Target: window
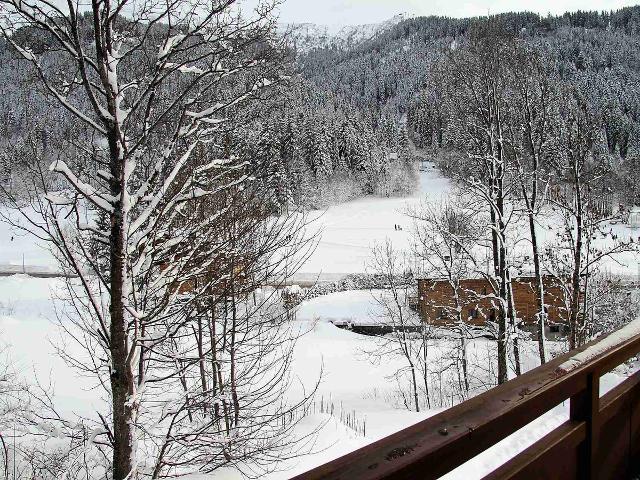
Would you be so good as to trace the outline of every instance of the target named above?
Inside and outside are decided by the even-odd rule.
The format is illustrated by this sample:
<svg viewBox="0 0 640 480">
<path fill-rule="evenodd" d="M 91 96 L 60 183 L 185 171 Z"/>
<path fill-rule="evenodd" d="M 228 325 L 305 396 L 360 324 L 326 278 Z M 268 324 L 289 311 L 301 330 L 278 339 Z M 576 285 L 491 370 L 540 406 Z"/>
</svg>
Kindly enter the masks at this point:
<svg viewBox="0 0 640 480">
<path fill-rule="evenodd" d="M 560 331 L 560 326 L 558 325 L 550 325 L 549 327 L 549 331 L 552 333 L 559 333 Z"/>
<path fill-rule="evenodd" d="M 477 319 L 479 316 L 479 309 L 475 308 L 471 308 L 473 309 L 469 309 L 468 319 Z"/>
</svg>

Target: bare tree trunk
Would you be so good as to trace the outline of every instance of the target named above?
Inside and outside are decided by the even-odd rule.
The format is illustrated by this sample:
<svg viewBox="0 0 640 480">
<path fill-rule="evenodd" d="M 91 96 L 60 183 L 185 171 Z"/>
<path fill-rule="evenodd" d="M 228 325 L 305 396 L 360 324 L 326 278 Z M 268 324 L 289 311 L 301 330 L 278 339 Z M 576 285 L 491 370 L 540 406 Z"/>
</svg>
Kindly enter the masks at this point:
<svg viewBox="0 0 640 480">
<path fill-rule="evenodd" d="M 201 384 L 202 391 L 203 393 L 208 391 L 206 374 L 205 365 L 205 358 L 203 344 L 203 335 L 202 316 L 200 312 L 198 312 L 197 325 L 196 339 L 198 355 L 199 359 L 199 369 Z M 207 403 L 206 401 L 204 407 L 204 412 L 207 413 Z"/>
<path fill-rule="evenodd" d="M 419 401 L 418 391 L 417 386 L 417 381 L 416 377 L 415 368 L 413 364 L 412 363 L 410 368 L 411 370 L 412 382 L 415 410 L 416 412 L 420 412 Z"/>
<path fill-rule="evenodd" d="M 535 279 L 536 282 L 535 291 L 538 314 L 537 312 L 537 322 L 538 349 L 541 364 L 546 364 L 545 330 L 546 318 L 544 284 L 542 273 L 539 251 L 538 246 L 537 234 L 535 226 L 535 219 L 533 211 L 530 208 L 528 213 L 530 233 L 532 245 L 532 253 L 534 265 Z"/>
<path fill-rule="evenodd" d="M 580 338 L 579 334 L 580 324 L 579 318 L 580 314 L 580 276 L 582 265 L 583 227 L 583 209 L 581 193 L 581 185 L 577 162 L 574 162 L 573 170 L 574 178 L 575 211 L 576 231 L 575 245 L 573 255 L 573 268 L 571 282 L 572 289 L 571 293 L 569 319 L 570 329 L 569 348 L 572 350 L 580 346 Z"/>
<path fill-rule="evenodd" d="M 533 163 L 532 169 L 531 190 L 531 198 L 527 194 L 526 188 L 523 182 L 523 195 L 526 204 L 532 249 L 532 255 L 534 267 L 536 285 L 535 292 L 538 313 L 537 320 L 538 350 L 541 364 L 546 364 L 545 331 L 546 315 L 545 304 L 544 281 L 542 272 L 535 219 L 535 213 L 538 201 L 538 190 L 539 160 L 537 152 L 534 151 L 533 133 L 531 127 L 531 122 L 528 101 L 527 104 L 527 113 L 528 117 L 527 128 Z"/>
<path fill-rule="evenodd" d="M 77 274 L 80 285 L 67 282 L 74 313 L 68 319 L 79 332 L 70 336 L 89 355 L 82 361 L 60 352 L 73 366 L 93 375 L 112 394 L 108 412 L 96 412 L 104 427 L 95 443 L 110 462 L 112 480 L 135 480 L 140 474 L 137 465 L 156 465 L 144 475 L 187 474 L 187 470 L 213 470 L 232 458 L 236 461 L 263 459 L 253 465 L 266 465 L 271 451 L 278 450 L 291 438 L 286 428 L 273 428 L 289 411 L 282 407 L 272 414 L 270 398 L 286 386 L 294 338 L 279 339 L 263 328 L 270 340 L 260 352 L 275 352 L 271 345 L 283 346 L 288 354 L 273 359 L 283 366 L 270 380 L 270 391 L 248 392 L 265 403 L 253 402 L 245 423 L 253 422 L 253 435 L 245 435 L 237 454 L 221 440 L 224 459 L 215 443 L 237 425 L 249 375 L 262 370 L 239 355 L 247 341 L 236 325 L 244 320 L 241 296 L 231 313 L 216 322 L 213 310 L 210 327 L 211 353 L 206 346 L 205 319 L 193 314 L 203 295 L 222 296 L 220 302 L 229 301 L 223 279 L 214 276 L 217 264 L 230 255 L 222 241 L 221 218 L 231 216 L 219 197 L 232 190 L 245 215 L 243 235 L 254 235 L 260 226 L 265 233 L 250 256 L 253 268 L 269 277 L 273 268 L 271 257 L 297 236 L 300 245 L 308 245 L 302 237 L 305 223 L 289 218 L 268 219 L 256 192 L 246 187 L 263 166 L 250 164 L 221 146 L 240 124 L 253 125 L 256 112 L 243 109 L 284 76 L 286 57 L 284 43 L 273 36 L 272 5 L 263 5 L 246 21 L 230 0 L 199 5 L 188 2 L 150 2 L 123 10 L 125 2 L 90 0 L 81 13 L 73 1 L 61 8 L 0 0 L 3 16 L 0 35 L 31 68 L 46 93 L 73 118 L 68 125 L 82 134 L 72 139 L 73 149 L 61 148 L 33 162 L 35 207 L 45 221 L 31 226 L 56 249 L 63 266 Z M 40 52 L 21 47 L 12 33 L 23 26 L 43 33 L 53 42 Z M 193 278 L 211 277 L 212 289 L 193 288 Z M 144 434 L 146 459 L 138 462 L 136 438 Z M 156 396 L 169 395 L 177 408 L 163 409 Z M 51 182 L 42 167 L 53 157 L 50 172 L 66 183 Z M 53 183 L 66 195 L 47 196 Z M 191 66 L 188 80 L 180 64 Z M 55 66 L 40 57 L 56 56 Z M 86 208 L 97 214 L 80 219 Z M 200 205 L 207 215 L 192 215 Z M 170 358 L 173 351 L 185 354 L 177 359 Z M 294 254 L 275 263 L 289 263 Z M 147 373 L 153 372 L 153 381 L 145 382 Z M 142 416 L 140 402 L 148 399 Z M 148 397 L 139 395 L 146 384 Z M 231 357 L 231 380 L 227 367 Z"/>
<path fill-rule="evenodd" d="M 211 395 L 213 399 L 213 413 L 219 430 L 222 430 L 220 423 L 221 416 L 220 411 L 220 403 L 217 398 L 218 394 L 221 390 L 221 382 L 219 379 L 219 363 L 216 337 L 215 316 L 215 310 L 216 306 L 215 302 L 211 301 L 209 303 L 210 316 L 209 325 L 209 337 L 211 353 L 210 355 L 212 372 L 211 377 L 212 390 Z"/>
<path fill-rule="evenodd" d="M 430 393 L 428 377 L 428 337 L 426 333 L 426 327 L 424 324 L 422 327 L 423 355 L 424 368 L 423 371 L 423 380 L 424 384 L 426 401 L 427 409 L 431 409 Z"/>
<path fill-rule="evenodd" d="M 513 337 L 513 347 L 515 370 L 517 376 L 521 375 L 521 366 L 519 344 L 519 328 L 517 324 L 517 314 L 513 292 L 513 288 L 509 272 L 507 272 L 508 294 L 508 311 Z"/>
<path fill-rule="evenodd" d="M 497 318 L 494 317 L 498 324 L 497 352 L 498 360 L 498 384 L 504 383 L 508 380 L 507 367 L 506 330 L 506 314 L 503 303 L 501 300 L 497 310 Z M 499 285 L 498 295 L 502 300 L 506 293 L 506 283 L 502 277 L 502 265 L 500 241 L 498 237 L 498 224 L 495 211 L 491 207 L 491 225 L 495 228 L 492 228 L 491 239 L 493 255 L 494 272 L 495 278 Z"/>
<path fill-rule="evenodd" d="M 498 383 L 501 384 L 508 381 L 507 358 L 507 341 L 506 337 L 507 331 L 506 327 L 507 321 L 506 314 L 502 300 L 499 300 L 501 304 L 498 309 L 498 338 L 497 342 L 498 358 Z M 505 282 L 501 280 L 500 283 L 500 290 L 499 295 L 501 296 L 506 293 L 505 286 L 506 288 Z"/>
<path fill-rule="evenodd" d="M 525 68 L 520 78 L 522 82 L 521 93 L 523 116 L 522 127 L 525 131 L 523 150 L 523 157 L 530 157 L 531 164 L 530 193 L 527 189 L 525 178 L 525 172 L 521 170 L 520 178 L 523 197 L 527 211 L 536 285 L 534 289 L 537 311 L 537 339 L 539 356 L 541 364 L 546 364 L 545 329 L 547 314 L 545 307 L 545 292 L 535 219 L 538 208 L 540 165 L 540 159 L 549 134 L 548 110 L 550 101 L 549 97 L 551 89 L 548 75 L 544 75 L 544 60 L 537 57 L 528 57 L 525 63 Z M 530 74 L 533 78 L 533 86 L 528 82 L 532 80 Z"/>
<path fill-rule="evenodd" d="M 507 260 L 507 255 L 505 213 L 505 191 L 504 178 L 506 171 L 506 165 L 503 141 L 503 131 L 501 106 L 498 100 L 496 88 L 494 83 L 491 97 L 494 108 L 496 134 L 495 145 L 495 152 L 497 159 L 495 171 L 496 177 L 496 214 L 499 244 L 499 268 L 501 316 L 502 329 L 506 335 L 506 324 L 508 320 L 514 334 L 516 334 L 516 312 L 513 304 L 511 280 Z M 498 372 L 498 383 L 505 383 L 508 379 L 508 373 L 506 369 L 506 345 L 507 339 L 503 337 L 504 344 L 502 348 L 505 358 L 501 360 L 506 370 Z M 513 339 L 514 358 L 516 365 L 516 375 L 520 372 L 519 348 L 516 335 Z"/>
<path fill-rule="evenodd" d="M 508 281 L 506 261 L 506 249 L 504 243 L 504 226 L 502 218 L 503 210 L 502 186 L 500 180 L 498 180 L 496 204 L 498 211 L 496 215 L 496 221 L 494 230 L 496 231 L 496 240 L 497 245 L 494 248 L 498 253 L 497 261 L 498 269 L 496 273 L 499 283 L 499 304 L 498 331 L 499 335 L 498 342 L 498 383 L 501 384 L 508 381 L 507 352 L 507 325 L 509 318 L 509 309 L 505 304 L 508 300 Z"/>
<path fill-rule="evenodd" d="M 460 355 L 462 370 L 465 392 L 467 396 L 469 392 L 468 370 L 467 347 L 467 329 L 463 318 L 459 292 L 458 294 L 459 286 L 459 281 L 454 281 L 450 276 L 450 282 L 453 289 L 453 294 L 455 305 L 457 312 L 457 319 L 460 338 Z"/>
<path fill-rule="evenodd" d="M 531 187 L 531 194 L 528 193 L 524 180 L 521 177 L 521 189 L 527 211 L 527 215 L 532 249 L 532 255 L 534 266 L 535 283 L 534 290 L 537 311 L 536 318 L 537 339 L 539 356 L 541 364 L 546 364 L 545 332 L 546 316 L 545 303 L 544 282 L 541 265 L 537 233 L 535 221 L 535 212 L 537 207 L 538 189 L 538 173 L 539 163 L 537 153 L 533 151 L 533 140 L 529 122 L 527 127 L 529 139 L 529 143 L 532 145 L 529 153 L 533 159 Z"/>
<path fill-rule="evenodd" d="M 394 300 L 399 316 L 399 324 L 401 332 L 399 333 L 401 337 L 401 347 L 411 371 L 411 379 L 415 410 L 416 412 L 420 412 L 416 373 L 415 372 L 415 367 L 410 350 L 410 344 L 411 340 L 407 336 L 405 319 L 402 311 L 402 307 L 398 292 L 395 283 L 391 283 Z M 388 276 L 389 282 L 396 282 L 395 276 L 392 270 Z"/>
<path fill-rule="evenodd" d="M 231 293 L 232 313 L 232 323 L 230 345 L 230 386 L 234 412 L 233 419 L 233 425 L 237 425 L 239 420 L 240 408 L 237 389 L 236 370 L 236 345 L 237 323 L 237 315 L 236 294 L 234 290 L 233 281 L 232 279 Z"/>
<path fill-rule="evenodd" d="M 461 358 L 461 362 L 465 392 L 468 396 L 469 390 L 468 367 L 468 362 L 466 348 L 467 347 L 466 334 L 463 332 L 461 332 L 460 344 Z"/>
<path fill-rule="evenodd" d="M 110 346 L 112 368 L 110 379 L 112 391 L 113 429 L 113 480 L 123 480 L 131 474 L 134 467 L 135 446 L 134 446 L 135 402 L 129 401 L 135 393 L 135 382 L 129 355 L 130 348 L 128 334 L 128 329 L 124 298 L 126 294 L 124 286 L 127 278 L 126 265 L 125 212 L 122 199 L 125 182 L 123 162 L 115 131 L 109 133 L 109 143 L 111 155 L 110 167 L 113 180 L 110 182 L 112 196 L 116 201 L 110 219 L 111 223 L 110 240 Z"/>
<path fill-rule="evenodd" d="M 110 337 L 112 360 L 111 384 L 112 392 L 113 426 L 114 443 L 113 456 L 113 480 L 124 480 L 132 472 L 133 466 L 134 446 L 133 429 L 135 420 L 134 413 L 134 402 L 128 401 L 134 394 L 134 378 L 128 358 L 129 347 L 128 342 L 126 321 L 122 299 L 122 261 L 118 251 L 122 244 L 117 238 L 117 221 L 112 232 L 113 243 L 112 252 L 111 286 L 112 290 L 110 312 L 111 316 Z"/>
</svg>

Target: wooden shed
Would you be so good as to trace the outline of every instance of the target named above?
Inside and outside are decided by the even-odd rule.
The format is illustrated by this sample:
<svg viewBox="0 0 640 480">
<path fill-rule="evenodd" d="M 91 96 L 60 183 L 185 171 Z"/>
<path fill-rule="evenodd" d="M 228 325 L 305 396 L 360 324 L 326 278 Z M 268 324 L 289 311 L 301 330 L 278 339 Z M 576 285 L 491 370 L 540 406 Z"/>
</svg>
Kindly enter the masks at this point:
<svg viewBox="0 0 640 480">
<path fill-rule="evenodd" d="M 458 309 L 462 312 L 463 320 L 474 326 L 483 326 L 487 320 L 495 322 L 497 305 L 489 280 L 485 278 L 469 278 L 459 280 L 456 286 L 446 279 L 423 278 L 418 280 L 418 295 L 417 308 L 424 320 L 433 325 L 440 326 L 452 325 L 456 321 Z M 536 324 L 538 309 L 536 305 L 535 278 L 530 275 L 511 279 L 517 316 L 524 326 Z M 547 315 L 547 322 L 552 332 L 557 332 L 567 320 L 564 291 L 558 280 L 550 276 L 545 276 L 543 280 L 545 292 L 545 308 Z"/>
</svg>

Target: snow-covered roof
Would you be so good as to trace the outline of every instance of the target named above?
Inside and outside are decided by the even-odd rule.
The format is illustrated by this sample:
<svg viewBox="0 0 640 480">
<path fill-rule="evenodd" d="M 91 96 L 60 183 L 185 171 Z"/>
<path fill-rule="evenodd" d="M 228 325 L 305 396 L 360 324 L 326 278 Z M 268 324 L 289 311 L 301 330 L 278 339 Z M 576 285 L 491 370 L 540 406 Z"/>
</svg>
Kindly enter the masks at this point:
<svg viewBox="0 0 640 480">
<path fill-rule="evenodd" d="M 524 272 L 513 275 L 512 271 L 512 280 L 531 280 L 535 279 L 535 272 Z M 423 281 L 438 282 L 449 281 L 448 278 L 443 276 L 437 277 L 418 276 L 415 278 L 419 281 Z M 468 277 L 461 277 L 456 280 L 460 281 L 484 281 L 488 278 L 484 276 L 470 276 Z M 544 278 L 549 277 L 549 275 L 543 275 Z"/>
</svg>

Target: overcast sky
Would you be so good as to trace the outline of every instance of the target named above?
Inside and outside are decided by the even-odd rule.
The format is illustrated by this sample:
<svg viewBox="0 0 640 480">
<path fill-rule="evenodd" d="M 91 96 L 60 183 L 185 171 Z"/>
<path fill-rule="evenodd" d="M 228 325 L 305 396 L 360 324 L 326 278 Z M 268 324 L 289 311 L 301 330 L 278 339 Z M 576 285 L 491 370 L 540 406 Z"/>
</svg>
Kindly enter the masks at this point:
<svg viewBox="0 0 640 480">
<path fill-rule="evenodd" d="M 512 11 L 533 11 L 542 14 L 558 14 L 566 11 L 585 10 L 606 10 L 615 9 L 640 3 L 639 0 L 481 0 L 471 1 L 467 0 L 285 0 L 280 9 L 280 20 L 286 23 L 312 23 L 332 25 L 353 25 L 380 22 L 400 13 L 406 13 L 414 15 L 442 15 L 460 17 L 483 15 Z M 256 0 L 246 0 L 250 3 Z"/>
</svg>

